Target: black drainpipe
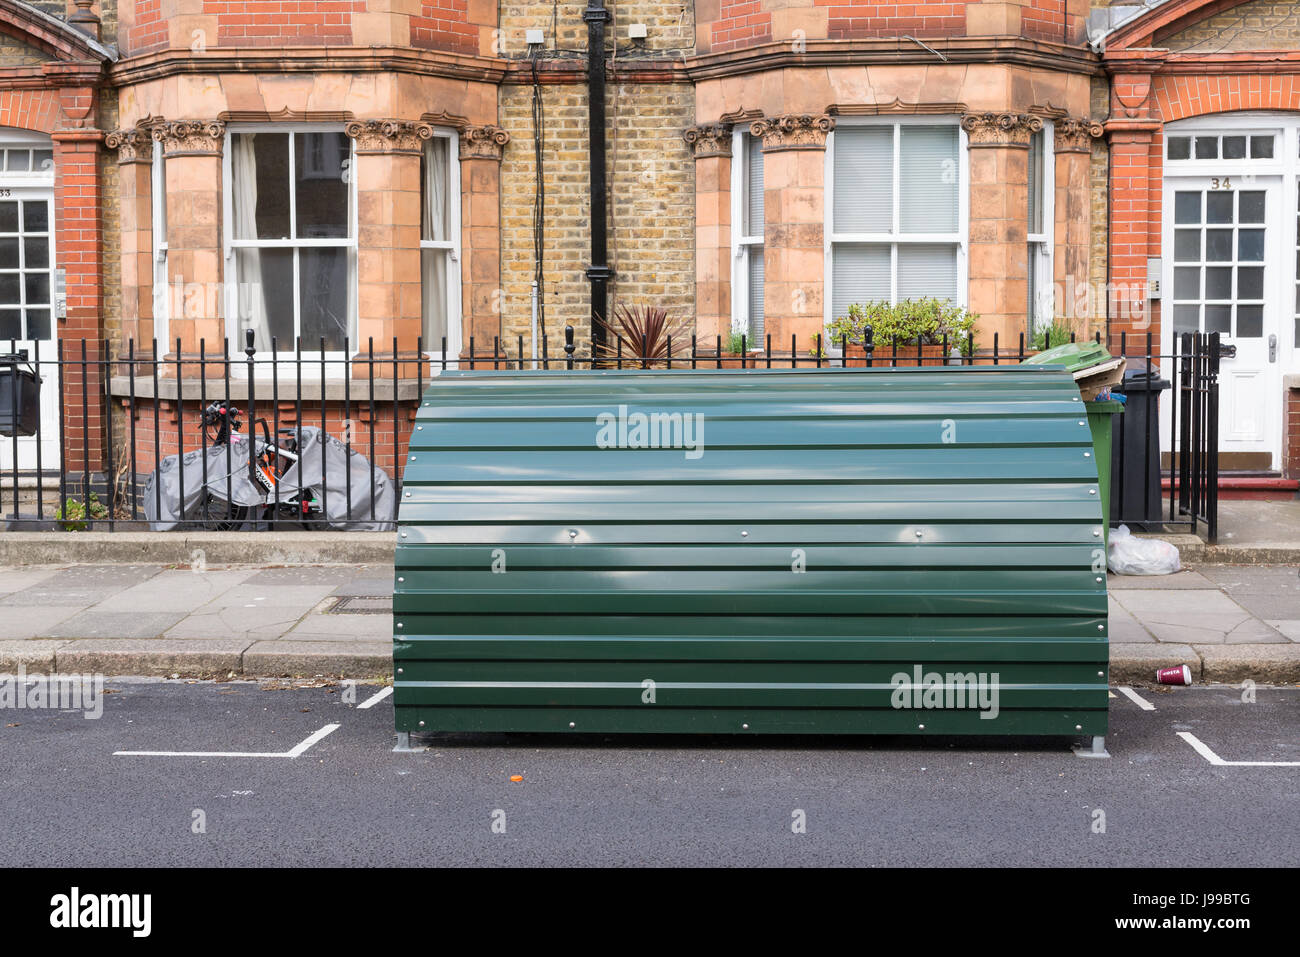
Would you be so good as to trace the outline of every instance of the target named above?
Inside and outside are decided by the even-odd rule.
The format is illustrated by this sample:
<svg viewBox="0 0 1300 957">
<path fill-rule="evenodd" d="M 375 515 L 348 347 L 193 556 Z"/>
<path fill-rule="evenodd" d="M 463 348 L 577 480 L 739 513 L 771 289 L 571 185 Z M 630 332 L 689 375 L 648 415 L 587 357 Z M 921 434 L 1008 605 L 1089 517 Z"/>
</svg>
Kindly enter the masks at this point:
<svg viewBox="0 0 1300 957">
<path fill-rule="evenodd" d="M 588 72 L 591 262 L 585 273 L 590 283 L 591 330 L 593 350 L 605 343 L 605 322 L 608 305 L 607 283 L 614 273 L 607 262 L 607 248 L 605 90 L 606 77 L 604 47 L 605 25 L 612 17 L 600 0 L 589 0 L 582 17 L 588 26 Z"/>
</svg>

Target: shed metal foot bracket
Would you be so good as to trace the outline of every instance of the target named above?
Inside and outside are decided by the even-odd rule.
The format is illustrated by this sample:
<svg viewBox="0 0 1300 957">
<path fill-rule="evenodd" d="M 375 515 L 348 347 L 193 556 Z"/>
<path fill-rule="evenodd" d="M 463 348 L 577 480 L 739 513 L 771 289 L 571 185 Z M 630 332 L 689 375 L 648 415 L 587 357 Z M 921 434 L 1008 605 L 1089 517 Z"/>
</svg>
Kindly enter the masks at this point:
<svg viewBox="0 0 1300 957">
<path fill-rule="evenodd" d="M 411 745 L 411 733 L 398 731 L 396 734 L 397 740 L 396 745 L 392 751 L 396 753 L 412 753 L 426 751 L 427 747 L 418 745 L 414 746 Z"/>
<path fill-rule="evenodd" d="M 1105 747 L 1105 736 L 1100 736 L 1082 737 L 1073 748 L 1075 755 L 1082 758 L 1110 758 L 1111 756 Z"/>
</svg>

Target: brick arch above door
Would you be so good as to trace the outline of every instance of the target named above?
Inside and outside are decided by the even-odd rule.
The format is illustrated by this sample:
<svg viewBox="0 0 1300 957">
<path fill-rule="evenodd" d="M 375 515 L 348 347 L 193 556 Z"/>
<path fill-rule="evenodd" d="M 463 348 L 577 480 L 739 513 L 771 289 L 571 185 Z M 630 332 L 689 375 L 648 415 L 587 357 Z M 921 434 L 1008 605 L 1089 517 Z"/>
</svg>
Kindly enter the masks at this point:
<svg viewBox="0 0 1300 957">
<path fill-rule="evenodd" d="M 1261 75 L 1257 74 L 1173 74 L 1154 77 L 1151 92 L 1151 106 L 1155 115 L 1165 123 L 1212 114 L 1251 111 L 1300 111 L 1300 74 Z"/>
</svg>

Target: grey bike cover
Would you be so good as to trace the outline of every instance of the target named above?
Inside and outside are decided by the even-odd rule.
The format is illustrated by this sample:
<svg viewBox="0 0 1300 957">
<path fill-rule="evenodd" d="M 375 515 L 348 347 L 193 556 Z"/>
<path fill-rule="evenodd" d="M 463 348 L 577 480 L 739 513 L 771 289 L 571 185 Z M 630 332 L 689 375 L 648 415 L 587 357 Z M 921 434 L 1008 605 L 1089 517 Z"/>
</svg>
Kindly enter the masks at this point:
<svg viewBox="0 0 1300 957">
<path fill-rule="evenodd" d="M 320 428 L 302 427 L 301 432 L 300 459 L 286 470 L 279 483 L 278 498 L 282 503 L 305 487 L 324 503 L 323 519 L 318 512 L 316 520 L 328 528 L 370 531 L 392 530 L 397 500 L 393 483 L 387 474 L 355 450 L 349 454 L 346 446 L 330 435 L 323 438 Z M 186 451 L 182 470 L 180 455 L 168 456 L 146 482 L 144 493 L 145 516 L 154 531 L 176 530 L 182 522 L 203 521 L 204 449 Z M 266 506 L 276 498 L 249 479 L 247 437 L 241 434 L 232 436 L 231 444 L 207 448 L 207 485 L 220 514 L 228 500 L 239 506 Z M 351 519 L 349 523 L 349 472 L 350 476 Z M 371 509 L 373 480 L 373 514 Z"/>
</svg>

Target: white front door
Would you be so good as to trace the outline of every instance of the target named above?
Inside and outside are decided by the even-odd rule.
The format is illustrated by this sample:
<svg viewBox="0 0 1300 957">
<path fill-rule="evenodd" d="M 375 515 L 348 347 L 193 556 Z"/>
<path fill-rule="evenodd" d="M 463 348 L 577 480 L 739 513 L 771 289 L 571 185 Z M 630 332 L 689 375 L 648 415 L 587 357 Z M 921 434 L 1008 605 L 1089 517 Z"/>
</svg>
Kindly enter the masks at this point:
<svg viewBox="0 0 1300 957">
<path fill-rule="evenodd" d="M 1167 176 L 1164 193 L 1164 291 L 1162 309 L 1162 351 L 1171 351 L 1173 336 L 1188 332 L 1219 332 L 1223 345 L 1235 347 L 1235 355 L 1221 360 L 1219 452 L 1266 453 L 1275 468 L 1281 453 L 1281 381 L 1278 346 L 1290 309 L 1284 305 L 1285 277 L 1295 237 L 1285 238 L 1283 210 L 1284 184 L 1283 177 Z"/>
<path fill-rule="evenodd" d="M 0 435 L 0 474 L 13 471 L 54 470 L 59 468 L 59 387 L 57 365 L 57 325 L 55 313 L 54 171 L 52 143 L 48 136 L 22 130 L 0 128 L 0 354 L 26 353 L 29 359 L 41 361 L 40 418 L 39 436 L 16 438 Z"/>
<path fill-rule="evenodd" d="M 0 435 L 0 472 L 12 470 L 15 465 L 21 471 L 57 469 L 59 465 L 59 404 L 56 331 L 54 312 L 53 190 L 38 188 L 0 188 L 0 354 L 26 353 L 29 359 L 40 361 L 40 423 L 38 436 L 13 438 Z"/>
</svg>

